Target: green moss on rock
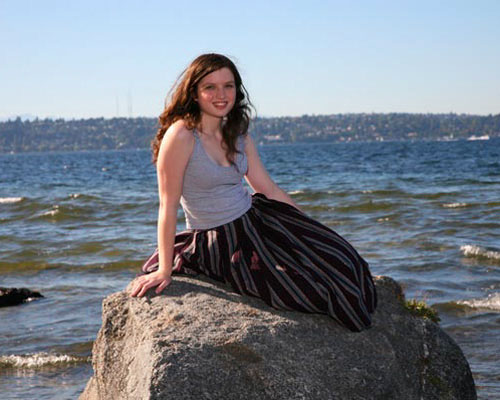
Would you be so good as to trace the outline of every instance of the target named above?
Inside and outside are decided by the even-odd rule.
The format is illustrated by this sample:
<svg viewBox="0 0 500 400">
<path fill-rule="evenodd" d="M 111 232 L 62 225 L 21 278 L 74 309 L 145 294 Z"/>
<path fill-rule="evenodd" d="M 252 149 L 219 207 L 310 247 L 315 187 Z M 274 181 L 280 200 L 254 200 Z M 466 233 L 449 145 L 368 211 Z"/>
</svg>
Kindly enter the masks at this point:
<svg viewBox="0 0 500 400">
<path fill-rule="evenodd" d="M 405 308 L 413 315 L 428 319 L 436 323 L 440 322 L 440 318 L 437 311 L 431 307 L 427 305 L 424 301 L 419 301 L 415 299 L 410 299 L 403 302 Z"/>
</svg>

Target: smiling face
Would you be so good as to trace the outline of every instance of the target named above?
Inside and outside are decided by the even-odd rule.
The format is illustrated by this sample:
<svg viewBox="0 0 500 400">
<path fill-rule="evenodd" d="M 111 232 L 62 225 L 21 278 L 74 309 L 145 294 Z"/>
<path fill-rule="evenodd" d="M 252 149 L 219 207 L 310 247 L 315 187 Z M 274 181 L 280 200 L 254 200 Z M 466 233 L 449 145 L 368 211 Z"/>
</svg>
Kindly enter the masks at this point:
<svg viewBox="0 0 500 400">
<path fill-rule="evenodd" d="M 229 68 L 225 67 L 212 72 L 201 79 L 197 86 L 196 92 L 197 94 L 197 100 L 201 112 L 216 118 L 221 118 L 228 114 L 235 104 L 236 90 L 235 80 L 233 74 Z"/>
</svg>

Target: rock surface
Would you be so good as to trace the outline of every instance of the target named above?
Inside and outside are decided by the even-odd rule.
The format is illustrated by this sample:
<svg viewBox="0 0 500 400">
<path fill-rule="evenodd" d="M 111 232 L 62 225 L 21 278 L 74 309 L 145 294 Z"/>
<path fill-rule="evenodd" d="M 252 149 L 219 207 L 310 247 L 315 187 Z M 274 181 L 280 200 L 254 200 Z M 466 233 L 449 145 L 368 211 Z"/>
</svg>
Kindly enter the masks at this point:
<svg viewBox="0 0 500 400">
<path fill-rule="evenodd" d="M 25 288 L 10 288 L 0 287 L 0 307 L 4 307 L 16 305 L 30 301 L 34 300 L 36 298 L 40 298 L 45 297 L 38 292 Z"/>
<path fill-rule="evenodd" d="M 475 386 L 468 363 L 458 345 L 437 325 L 431 321 L 410 315 L 400 302 L 404 297 L 400 286 L 393 279 L 382 276 L 374 277 L 379 297 L 378 308 L 374 314 L 372 327 L 360 333 L 351 332 L 326 315 L 274 310 L 260 300 L 232 293 L 223 285 L 202 276 L 195 279 L 176 275 L 171 285 L 159 296 L 151 289 L 144 298 L 130 298 L 127 293 L 131 285 L 125 291 L 112 294 L 103 301 L 103 323 L 93 347 L 93 374 L 79 400 L 174 399 L 343 399 L 419 399 L 476 399 Z"/>
</svg>

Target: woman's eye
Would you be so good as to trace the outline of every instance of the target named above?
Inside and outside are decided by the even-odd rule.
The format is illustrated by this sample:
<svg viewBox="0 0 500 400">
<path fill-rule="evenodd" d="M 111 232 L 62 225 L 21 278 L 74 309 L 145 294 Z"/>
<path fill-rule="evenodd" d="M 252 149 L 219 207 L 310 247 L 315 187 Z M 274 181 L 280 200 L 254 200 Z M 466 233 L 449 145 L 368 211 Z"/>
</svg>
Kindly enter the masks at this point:
<svg viewBox="0 0 500 400">
<path fill-rule="evenodd" d="M 207 90 L 213 90 L 215 87 L 212 85 L 208 85 L 210 86 L 205 86 L 204 89 Z M 235 86 L 231 84 L 229 84 L 224 87 L 230 88 L 234 88 Z"/>
</svg>

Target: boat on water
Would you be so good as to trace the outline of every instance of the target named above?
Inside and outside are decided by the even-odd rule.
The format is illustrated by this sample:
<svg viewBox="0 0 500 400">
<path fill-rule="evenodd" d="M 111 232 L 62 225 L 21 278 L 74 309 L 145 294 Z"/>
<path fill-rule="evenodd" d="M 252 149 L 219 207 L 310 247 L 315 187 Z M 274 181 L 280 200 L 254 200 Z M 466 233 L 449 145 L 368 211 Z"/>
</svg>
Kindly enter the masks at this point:
<svg viewBox="0 0 500 400">
<path fill-rule="evenodd" d="M 489 135 L 485 135 L 479 136 L 473 135 L 469 137 L 468 136 L 467 140 L 488 140 L 490 139 Z"/>
</svg>

